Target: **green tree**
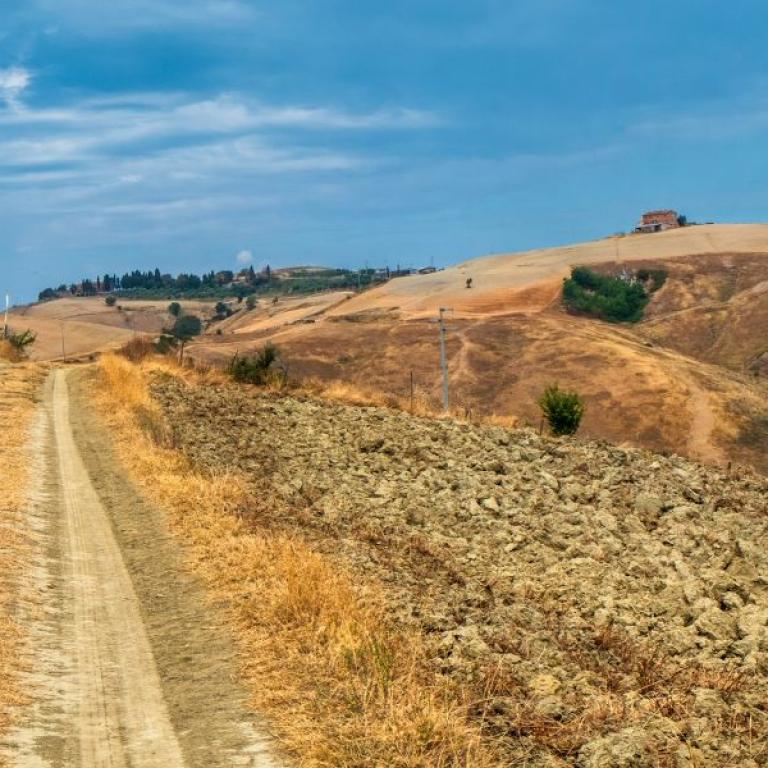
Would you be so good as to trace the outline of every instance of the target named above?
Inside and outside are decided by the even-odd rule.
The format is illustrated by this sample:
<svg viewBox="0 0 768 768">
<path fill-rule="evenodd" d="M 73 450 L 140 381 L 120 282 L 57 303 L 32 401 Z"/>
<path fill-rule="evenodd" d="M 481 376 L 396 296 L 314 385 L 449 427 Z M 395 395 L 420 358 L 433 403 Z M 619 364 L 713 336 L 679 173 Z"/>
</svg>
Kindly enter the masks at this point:
<svg viewBox="0 0 768 768">
<path fill-rule="evenodd" d="M 553 435 L 560 436 L 575 434 L 579 427 L 585 410 L 584 402 L 578 393 L 570 391 L 560 390 L 558 384 L 554 384 L 547 387 L 538 401 L 540 407 Z"/>
<path fill-rule="evenodd" d="M 224 318 L 228 317 L 231 313 L 228 305 L 224 301 L 219 301 L 215 306 L 215 310 L 216 316 L 220 318 Z"/>
<path fill-rule="evenodd" d="M 110 307 L 114 306 L 115 305 L 117 300 L 115 296 L 113 295 L 109 295 L 105 297 L 105 304 Z"/>
<path fill-rule="evenodd" d="M 177 318 L 181 316 L 182 312 L 182 307 L 180 303 L 174 301 L 174 302 L 170 303 L 168 307 L 168 313 L 172 316 Z"/>
<path fill-rule="evenodd" d="M 176 319 L 176 320 L 170 331 L 170 335 L 176 339 L 179 344 L 179 362 L 183 364 L 184 351 L 186 344 L 194 337 L 199 335 L 202 331 L 202 323 L 199 317 L 192 315 L 184 315 Z"/>
<path fill-rule="evenodd" d="M 38 297 L 38 301 L 42 302 L 51 300 L 59 298 L 57 291 L 51 288 L 47 288 L 39 293 Z"/>
</svg>

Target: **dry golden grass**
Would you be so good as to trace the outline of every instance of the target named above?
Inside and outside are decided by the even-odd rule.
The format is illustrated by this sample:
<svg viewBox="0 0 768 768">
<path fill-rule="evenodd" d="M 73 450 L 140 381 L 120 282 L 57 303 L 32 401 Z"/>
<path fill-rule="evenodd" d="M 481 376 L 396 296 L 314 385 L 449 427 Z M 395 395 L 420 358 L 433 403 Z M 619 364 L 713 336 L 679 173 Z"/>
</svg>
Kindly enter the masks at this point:
<svg viewBox="0 0 768 768">
<path fill-rule="evenodd" d="M 269 513 L 269 499 L 253 499 L 244 478 L 236 475 L 208 476 L 194 470 L 180 453 L 169 447 L 169 432 L 150 396 L 144 371 L 158 370 L 190 380 L 197 375 L 156 362 L 137 367 L 125 359 L 110 354 L 101 360 L 101 401 L 105 420 L 113 429 L 118 450 L 132 476 L 167 513 L 170 526 L 184 544 L 191 569 L 202 577 L 211 597 L 226 604 L 228 620 L 239 647 L 243 675 L 250 686 L 253 706 L 268 718 L 283 749 L 302 766 L 373 766 L 403 768 L 488 768 L 506 763 L 482 737 L 481 728 L 470 723 L 468 692 L 430 671 L 420 637 L 399 631 L 388 623 L 384 595 L 373 586 L 356 583 L 336 564 L 300 540 L 272 532 L 252 522 Z M 204 376 L 216 378 L 221 375 L 211 371 Z"/>
<path fill-rule="evenodd" d="M 3 416 L 3 439 L 0 443 L 0 537 L 0 735 L 12 724 L 14 708 L 27 701 L 17 679 L 19 653 L 24 636 L 13 616 L 13 606 L 19 585 L 19 578 L 26 564 L 27 543 L 24 536 L 21 515 L 29 482 L 29 460 L 27 445 L 30 427 L 36 411 L 36 399 L 46 371 L 41 367 L 32 365 L 12 366 L 0 366 L 0 412 Z"/>
<path fill-rule="evenodd" d="M 319 379 L 310 379 L 299 383 L 291 390 L 293 394 L 301 394 L 347 405 L 388 408 L 424 418 L 443 419 L 447 418 L 455 421 L 490 426 L 495 426 L 512 429 L 520 426 L 520 420 L 514 416 L 493 414 L 485 415 L 478 415 L 467 409 L 453 409 L 447 414 L 426 394 L 420 390 L 416 390 L 413 397 L 389 394 L 371 387 L 364 387 L 349 381 L 337 380 L 324 381 Z"/>
<path fill-rule="evenodd" d="M 23 359 L 23 355 L 6 339 L 0 339 L 0 360 L 11 362 L 19 362 Z"/>
</svg>

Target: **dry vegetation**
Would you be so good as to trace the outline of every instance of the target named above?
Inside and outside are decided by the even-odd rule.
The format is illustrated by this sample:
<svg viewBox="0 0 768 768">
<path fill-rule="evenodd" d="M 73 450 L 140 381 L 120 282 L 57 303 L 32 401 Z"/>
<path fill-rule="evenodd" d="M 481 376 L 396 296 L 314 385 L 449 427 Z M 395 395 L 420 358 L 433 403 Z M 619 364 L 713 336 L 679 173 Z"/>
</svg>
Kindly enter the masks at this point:
<svg viewBox="0 0 768 768">
<path fill-rule="evenodd" d="M 139 475 L 149 479 L 215 594 L 227 600 L 244 653 L 246 675 L 254 682 L 254 705 L 274 718 L 289 749 L 308 765 L 504 765 L 656 768 L 756 768 L 768 759 L 768 721 L 763 690 L 768 661 L 768 605 L 764 594 L 766 481 L 748 473 L 736 478 L 679 459 L 575 442 L 556 442 L 526 432 L 417 418 L 373 405 L 360 393 L 335 386 L 336 403 L 301 394 L 277 395 L 226 384 L 219 374 L 184 372 L 145 363 L 146 378 L 124 361 L 108 358 L 103 371 L 155 439 L 137 452 L 135 433 L 124 453 Z M 119 432 L 130 437 L 134 417 L 126 410 Z M 359 397 L 362 408 L 337 404 Z"/>
<path fill-rule="evenodd" d="M 253 523 L 257 511 L 269 512 L 269 494 L 257 496 L 240 473 L 219 474 L 196 470 L 171 445 L 171 430 L 149 392 L 144 371 L 121 357 L 107 356 L 101 361 L 103 414 L 113 429 L 123 460 L 146 492 L 168 512 L 171 527 L 186 544 L 191 567 L 202 577 L 215 599 L 224 601 L 241 653 L 244 675 L 252 684 L 253 705 L 268 717 L 288 753 L 305 766 L 397 766 L 402 768 L 463 766 L 477 768 L 502 764 L 500 756 L 482 742 L 480 726 L 468 722 L 469 705 L 464 687 L 432 671 L 417 633 L 395 631 L 387 620 L 384 597 L 375 587 L 353 581 L 343 570 L 301 540 Z M 164 370 L 157 363 L 145 365 L 145 370 Z"/>
<path fill-rule="evenodd" d="M 0 364 L 0 415 L 3 425 L 3 439 L 0 443 L 0 713 L 0 734 L 6 731 L 12 721 L 14 709 L 26 700 L 18 682 L 18 662 L 23 637 L 14 617 L 20 576 L 27 564 L 25 557 L 28 547 L 20 520 L 30 479 L 28 445 L 29 432 L 36 412 L 40 388 L 45 371 L 41 366 L 25 365 L 14 366 Z"/>
<path fill-rule="evenodd" d="M 413 394 L 389 394 L 361 384 L 335 379 L 327 381 L 320 379 L 308 379 L 289 387 L 290 393 L 296 396 L 307 396 L 319 398 L 323 400 L 357 406 L 388 408 L 421 417 L 440 419 L 448 418 L 453 421 L 510 428 L 514 428 L 520 425 L 520 420 L 512 415 L 474 413 L 468 408 L 460 407 L 451 409 L 450 413 L 446 414 L 435 399 L 431 397 L 422 389 L 415 389 Z"/>
</svg>

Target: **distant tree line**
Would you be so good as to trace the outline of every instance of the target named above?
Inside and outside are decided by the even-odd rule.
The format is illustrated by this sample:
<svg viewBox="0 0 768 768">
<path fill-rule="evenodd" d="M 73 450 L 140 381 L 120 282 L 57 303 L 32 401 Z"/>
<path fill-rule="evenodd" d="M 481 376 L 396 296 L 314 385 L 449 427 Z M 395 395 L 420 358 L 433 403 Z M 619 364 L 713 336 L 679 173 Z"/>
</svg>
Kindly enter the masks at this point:
<svg viewBox="0 0 768 768">
<path fill-rule="evenodd" d="M 98 276 L 94 279 L 84 278 L 78 283 L 45 289 L 39 293 L 39 301 L 51 300 L 64 296 L 88 296 L 114 294 L 124 297 L 163 299 L 185 298 L 194 299 L 244 298 L 254 294 L 304 294 L 330 290 L 352 290 L 370 287 L 389 278 L 389 273 L 371 269 L 356 271 L 341 269 L 323 269 L 317 270 L 301 268 L 282 272 L 276 276 L 268 264 L 264 269 L 257 271 L 251 266 L 236 273 L 230 270 L 213 271 L 203 274 L 183 273 L 173 276 L 157 269 L 145 271 L 133 270 L 120 276 L 107 274 Z"/>
<path fill-rule="evenodd" d="M 44 301 L 58 298 L 65 295 L 92 296 L 107 293 L 117 293 L 124 296 L 154 294 L 173 297 L 194 294 L 209 297 L 247 295 L 262 286 L 272 282 L 272 271 L 268 264 L 263 271 L 256 272 L 252 266 L 235 275 L 232 270 L 213 271 L 200 275 L 189 273 L 181 273 L 175 276 L 161 272 L 158 268 L 146 271 L 134 270 L 119 276 L 106 274 L 95 279 L 83 278 L 79 283 L 63 284 L 55 288 L 47 288 L 39 293 L 39 300 Z"/>
</svg>

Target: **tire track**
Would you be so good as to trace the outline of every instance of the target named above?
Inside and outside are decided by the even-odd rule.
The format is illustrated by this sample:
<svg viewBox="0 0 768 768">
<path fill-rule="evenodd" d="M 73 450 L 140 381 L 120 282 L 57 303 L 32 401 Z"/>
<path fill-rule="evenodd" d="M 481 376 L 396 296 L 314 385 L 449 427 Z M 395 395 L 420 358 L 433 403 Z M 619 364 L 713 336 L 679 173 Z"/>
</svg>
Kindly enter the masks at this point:
<svg viewBox="0 0 768 768">
<path fill-rule="evenodd" d="M 74 618 L 74 646 L 77 650 L 77 684 L 78 710 L 76 727 L 81 767 L 86 768 L 184 768 L 182 752 L 170 720 L 159 676 L 141 614 L 139 602 L 108 519 L 75 443 L 69 419 L 69 401 L 65 371 L 59 370 L 55 375 L 53 398 L 55 441 L 58 456 L 67 533 L 67 552 Z"/>
</svg>

